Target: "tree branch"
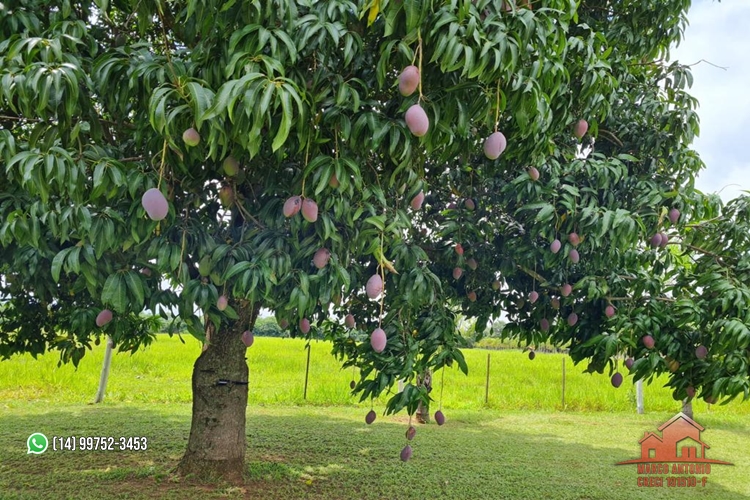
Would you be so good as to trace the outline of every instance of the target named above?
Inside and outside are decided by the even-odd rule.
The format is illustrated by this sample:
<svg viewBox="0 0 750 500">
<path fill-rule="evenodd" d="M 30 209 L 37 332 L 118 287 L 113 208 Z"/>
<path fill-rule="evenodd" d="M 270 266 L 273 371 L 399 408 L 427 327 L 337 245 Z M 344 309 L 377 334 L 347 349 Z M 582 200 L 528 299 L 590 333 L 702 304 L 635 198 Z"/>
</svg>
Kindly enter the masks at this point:
<svg viewBox="0 0 750 500">
<path fill-rule="evenodd" d="M 606 297 L 607 300 L 611 302 L 614 301 L 627 301 L 648 300 L 654 300 L 664 302 L 675 303 L 677 299 L 665 297 L 660 297 L 646 296 L 644 297 L 637 298 L 629 297 Z"/>
<path fill-rule="evenodd" d="M 0 120 L 7 120 L 20 122 L 39 123 L 53 123 L 39 118 L 34 118 L 19 116 L 0 115 Z M 134 124 L 127 122 L 122 122 L 120 123 L 113 121 L 101 118 L 96 118 L 100 123 L 111 126 L 123 126 L 130 129 L 136 129 L 136 126 Z"/>
<path fill-rule="evenodd" d="M 623 147 L 623 143 L 614 134 L 614 133 L 605 129 L 599 129 L 599 133 L 604 135 L 604 138 L 612 142 L 620 147 Z"/>
<path fill-rule="evenodd" d="M 685 246 L 693 250 L 703 254 L 708 255 L 714 258 L 720 265 L 725 266 L 727 265 L 721 256 L 717 254 L 707 250 L 701 248 L 694 245 L 685 244 Z"/>
<path fill-rule="evenodd" d="M 517 265 L 518 268 L 533 278 L 540 282 L 541 285 L 548 285 L 548 281 L 543 277 L 536 272 L 524 267 L 525 266 Z"/>
</svg>

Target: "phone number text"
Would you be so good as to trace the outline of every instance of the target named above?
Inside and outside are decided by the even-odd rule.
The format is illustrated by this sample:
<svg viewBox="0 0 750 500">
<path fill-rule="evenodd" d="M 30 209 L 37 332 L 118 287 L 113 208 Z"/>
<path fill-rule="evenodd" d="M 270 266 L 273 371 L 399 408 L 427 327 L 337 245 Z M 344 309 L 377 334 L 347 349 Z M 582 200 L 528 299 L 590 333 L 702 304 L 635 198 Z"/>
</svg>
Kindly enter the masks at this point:
<svg viewBox="0 0 750 500">
<path fill-rule="evenodd" d="M 148 439 L 145 437 L 123 437 L 101 436 L 53 436 L 51 440 L 52 449 L 55 451 L 145 451 L 148 447 Z"/>
</svg>

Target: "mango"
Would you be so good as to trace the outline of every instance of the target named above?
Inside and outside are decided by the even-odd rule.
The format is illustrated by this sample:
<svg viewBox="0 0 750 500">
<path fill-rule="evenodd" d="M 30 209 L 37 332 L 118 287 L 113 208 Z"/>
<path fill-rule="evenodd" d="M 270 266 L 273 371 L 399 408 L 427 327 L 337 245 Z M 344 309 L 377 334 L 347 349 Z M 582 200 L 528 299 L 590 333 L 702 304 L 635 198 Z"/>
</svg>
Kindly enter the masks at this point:
<svg viewBox="0 0 750 500">
<path fill-rule="evenodd" d="M 383 281 L 380 275 L 374 273 L 368 280 L 366 284 L 366 292 L 367 296 L 371 299 L 377 299 L 383 291 Z"/>
<path fill-rule="evenodd" d="M 155 188 L 151 188 L 144 193 L 142 197 L 142 205 L 150 219 L 158 221 L 167 217 L 169 207 L 166 199 L 159 189 Z"/>
<path fill-rule="evenodd" d="M 554 254 L 558 253 L 561 248 L 562 244 L 561 244 L 560 240 L 556 239 L 550 244 L 550 251 Z"/>
<path fill-rule="evenodd" d="M 495 160 L 503 153 L 507 146 L 507 141 L 504 135 L 500 132 L 494 132 L 484 141 L 483 150 L 486 157 L 491 160 Z"/>
<path fill-rule="evenodd" d="M 328 183 L 331 188 L 335 188 L 339 187 L 340 184 L 335 172 L 333 172 L 330 178 Z"/>
<path fill-rule="evenodd" d="M 570 259 L 574 264 L 579 262 L 580 261 L 580 257 L 578 251 L 575 249 L 571 249 L 569 253 L 569 257 Z"/>
<path fill-rule="evenodd" d="M 220 295 L 217 301 L 217 307 L 220 311 L 224 311 L 228 306 L 228 298 L 224 295 Z"/>
<path fill-rule="evenodd" d="M 247 330 L 243 332 L 242 337 L 242 341 L 246 346 L 247 348 L 251 347 L 254 341 L 254 336 L 253 332 Z"/>
<path fill-rule="evenodd" d="M 228 156 L 224 161 L 222 165 L 225 175 L 229 177 L 235 177 L 239 172 L 239 163 L 233 156 Z"/>
<path fill-rule="evenodd" d="M 354 316 L 351 314 L 347 314 L 345 317 L 345 324 L 348 328 L 352 329 L 355 328 L 356 324 Z"/>
<path fill-rule="evenodd" d="M 581 119 L 575 123 L 574 128 L 574 135 L 580 140 L 586 133 L 588 129 L 588 124 L 586 120 Z"/>
<path fill-rule="evenodd" d="M 568 316 L 567 321 L 570 326 L 574 326 L 577 322 L 578 321 L 578 317 L 576 313 L 574 312 L 573 312 Z"/>
<path fill-rule="evenodd" d="M 298 325 L 300 330 L 303 334 L 305 334 L 309 333 L 311 327 L 310 322 L 307 318 L 302 318 L 299 323 Z"/>
<path fill-rule="evenodd" d="M 96 325 L 99 327 L 103 327 L 111 321 L 113 316 L 112 311 L 108 309 L 104 309 L 97 315 L 96 320 Z"/>
<path fill-rule="evenodd" d="M 381 328 L 377 327 L 371 334 L 370 342 L 372 348 L 375 352 L 380 353 L 385 349 L 387 341 L 387 337 L 385 331 Z"/>
<path fill-rule="evenodd" d="M 191 127 L 183 132 L 182 136 L 183 140 L 187 146 L 192 147 L 197 146 L 200 141 L 200 136 L 197 130 Z"/>
<path fill-rule="evenodd" d="M 410 425 L 405 433 L 406 439 L 410 441 L 413 440 L 416 434 L 416 429 L 414 426 Z"/>
<path fill-rule="evenodd" d="M 399 91 L 404 97 L 409 96 L 415 92 L 419 85 L 420 79 L 420 73 L 418 68 L 413 65 L 405 67 L 399 76 Z"/>
<path fill-rule="evenodd" d="M 438 410 L 439 411 L 436 411 L 434 415 L 434 419 L 439 426 L 441 426 L 445 423 L 446 419 L 442 411 Z"/>
<path fill-rule="evenodd" d="M 219 197 L 221 204 L 224 208 L 229 208 L 234 202 L 234 192 L 231 186 L 225 185 L 219 190 Z"/>
<path fill-rule="evenodd" d="M 415 104 L 409 107 L 405 115 L 405 119 L 407 126 L 413 135 L 420 137 L 425 136 L 429 128 L 429 120 L 425 111 L 419 104 Z"/>
<path fill-rule="evenodd" d="M 375 411 L 371 409 L 366 415 L 365 420 L 366 424 L 370 425 L 371 424 L 375 421 L 376 417 L 376 415 Z"/>
<path fill-rule="evenodd" d="M 413 210 L 420 210 L 424 201 L 425 197 L 424 193 L 425 192 L 421 191 L 411 200 L 410 205 Z"/>
<path fill-rule="evenodd" d="M 326 248 L 319 248 L 315 253 L 313 257 L 313 263 L 317 269 L 321 269 L 325 267 L 328 263 L 330 259 L 330 251 Z"/>
<path fill-rule="evenodd" d="M 283 213 L 285 217 L 291 217 L 300 211 L 302 204 L 302 200 L 300 196 L 292 196 L 285 201 L 283 208 Z"/>
<path fill-rule="evenodd" d="M 304 219 L 309 222 L 312 223 L 316 222 L 318 215 L 318 208 L 317 203 L 313 200 L 309 198 L 305 198 L 302 204 L 301 211 Z"/>
<path fill-rule="evenodd" d="M 680 212 L 677 208 L 673 208 L 669 210 L 668 217 L 669 219 L 672 224 L 676 224 L 678 221 L 680 216 Z"/>
</svg>

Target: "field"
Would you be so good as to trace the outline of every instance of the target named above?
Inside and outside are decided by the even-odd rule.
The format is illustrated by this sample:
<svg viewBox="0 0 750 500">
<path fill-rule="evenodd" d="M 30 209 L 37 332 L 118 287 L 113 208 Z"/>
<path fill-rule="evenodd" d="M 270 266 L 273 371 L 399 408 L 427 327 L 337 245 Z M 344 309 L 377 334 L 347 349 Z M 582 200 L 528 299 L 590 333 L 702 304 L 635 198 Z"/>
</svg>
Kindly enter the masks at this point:
<svg viewBox="0 0 750 500">
<path fill-rule="evenodd" d="M 472 499 L 499 498 L 599 499 L 676 498 L 732 499 L 750 498 L 750 404 L 733 403 L 722 407 L 695 403 L 696 419 L 707 428 L 702 437 L 711 445 L 709 457 L 731 461 L 735 466 L 714 466 L 704 488 L 637 488 L 635 466 L 614 466 L 615 462 L 638 456 L 640 438 L 676 413 L 680 407 L 658 383 L 646 387 L 646 415 L 635 414 L 634 391 L 629 377 L 620 389 L 612 389 L 606 376 L 582 374 L 582 368 L 566 363 L 566 408 L 561 407 L 561 373 L 563 354 L 540 354 L 531 362 L 521 351 L 491 351 L 489 405 L 484 405 L 487 350 L 466 350 L 471 376 L 447 370 L 442 404 L 448 420 L 445 426 L 420 426 L 414 444 L 414 458 L 406 464 L 398 460 L 408 417 L 382 417 L 369 427 L 362 421 L 370 403 L 359 404 L 348 392 L 352 371 L 341 371 L 327 344 L 313 341 L 307 401 L 303 399 L 306 352 L 301 340 L 258 338 L 247 354 L 250 368 L 250 403 L 248 409 L 248 481 L 244 488 L 225 485 L 203 486 L 171 474 L 185 446 L 190 422 L 190 369 L 200 346 L 193 340 L 162 337 L 143 353 L 115 355 L 105 403 L 91 406 L 98 380 L 103 348 L 86 356 L 77 371 L 71 366 L 56 367 L 57 356 L 21 357 L 0 363 L 0 499 L 85 498 L 403 498 L 428 497 Z M 142 452 L 51 452 L 40 455 L 26 455 L 26 439 L 31 432 L 59 435 L 147 436 L 150 448 Z M 435 397 L 440 393 L 440 373 L 434 377 Z M 375 403 L 376 410 L 383 410 L 383 401 Z"/>
</svg>

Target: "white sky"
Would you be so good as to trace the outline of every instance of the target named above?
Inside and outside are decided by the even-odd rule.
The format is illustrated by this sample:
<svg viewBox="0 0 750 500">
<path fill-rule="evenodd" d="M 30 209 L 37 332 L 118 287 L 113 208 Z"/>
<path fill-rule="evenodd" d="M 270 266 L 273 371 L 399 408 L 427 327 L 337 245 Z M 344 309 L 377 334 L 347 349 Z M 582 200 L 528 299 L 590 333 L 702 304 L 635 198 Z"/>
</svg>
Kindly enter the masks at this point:
<svg viewBox="0 0 750 500">
<path fill-rule="evenodd" d="M 742 190 L 750 190 L 750 0 L 695 0 L 688 13 L 689 25 L 685 32 L 685 39 L 671 54 L 673 60 L 678 60 L 684 64 L 692 64 L 704 59 L 712 64 L 702 62 L 692 67 L 694 83 L 690 93 L 700 101 L 699 114 L 702 132 L 693 145 L 707 166 L 696 181 L 696 187 L 703 192 L 720 192 L 721 197 L 726 201 L 740 195 Z M 726 68 L 720 69 L 710 64 Z"/>
</svg>

